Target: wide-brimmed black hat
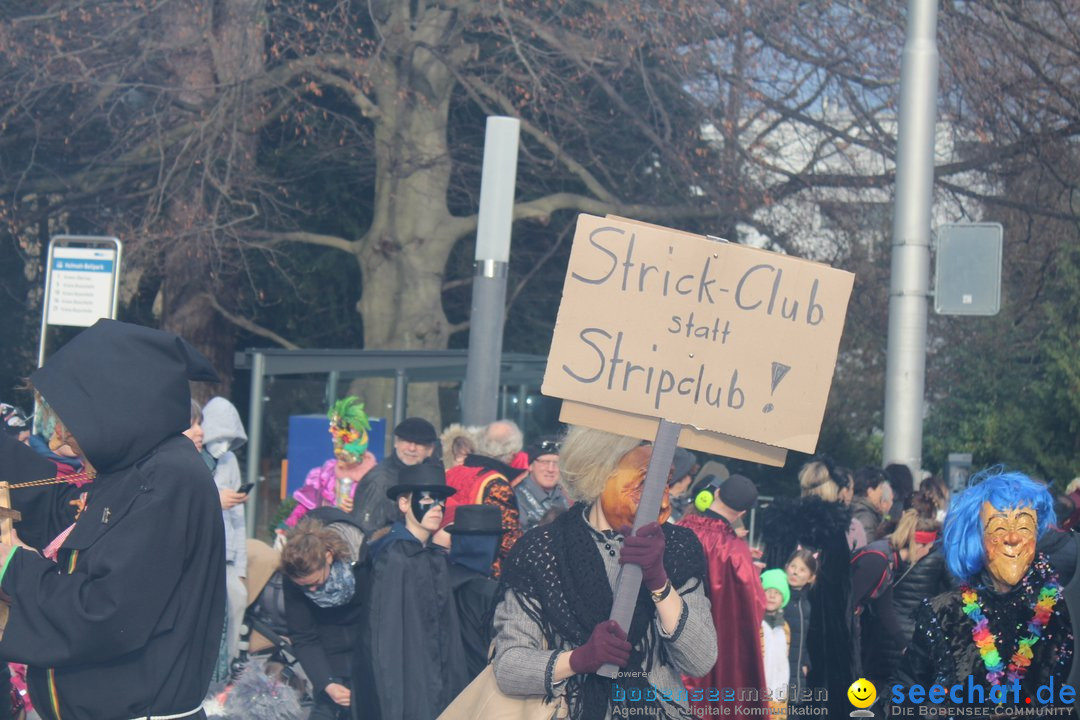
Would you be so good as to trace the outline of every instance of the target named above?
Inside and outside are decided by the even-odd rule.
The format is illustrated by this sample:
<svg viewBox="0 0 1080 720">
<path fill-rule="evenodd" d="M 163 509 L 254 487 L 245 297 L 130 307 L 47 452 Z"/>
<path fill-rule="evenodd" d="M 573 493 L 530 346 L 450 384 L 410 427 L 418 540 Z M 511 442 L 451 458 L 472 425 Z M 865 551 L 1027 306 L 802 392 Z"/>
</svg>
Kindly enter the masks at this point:
<svg viewBox="0 0 1080 720">
<path fill-rule="evenodd" d="M 428 463 L 420 463 L 416 465 L 402 467 L 398 474 L 397 484 L 387 489 L 386 493 L 388 498 L 395 499 L 402 494 L 424 490 L 432 492 L 444 498 L 452 496 L 456 493 L 456 489 L 446 484 L 445 472 Z"/>
<path fill-rule="evenodd" d="M 394 428 L 393 435 L 409 442 L 426 445 L 433 445 L 438 439 L 436 431 L 433 425 L 428 421 L 418 417 L 410 417 L 405 419 Z"/>
<path fill-rule="evenodd" d="M 504 532 L 502 525 L 502 514 L 500 509 L 494 505 L 477 504 L 457 506 L 454 522 L 446 527 L 447 532 L 453 535 L 482 535 L 500 534 Z"/>
</svg>

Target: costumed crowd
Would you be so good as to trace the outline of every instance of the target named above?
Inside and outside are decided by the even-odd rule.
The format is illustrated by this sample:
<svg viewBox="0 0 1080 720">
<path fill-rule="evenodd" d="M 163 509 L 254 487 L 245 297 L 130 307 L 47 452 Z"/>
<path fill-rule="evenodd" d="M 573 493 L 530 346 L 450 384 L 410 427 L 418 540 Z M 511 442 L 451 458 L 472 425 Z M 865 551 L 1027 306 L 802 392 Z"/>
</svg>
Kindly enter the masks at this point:
<svg viewBox="0 0 1080 720">
<path fill-rule="evenodd" d="M 1073 527 L 1080 519 L 1080 487 L 1058 494 L 1038 479 L 999 467 L 981 471 L 953 495 L 939 476 L 915 479 L 905 465 L 849 470 L 819 456 L 798 470 L 799 497 L 760 498 L 753 480 L 677 448 L 659 514 L 632 531 L 653 447 L 638 440 L 582 427 L 526 441 L 517 425 L 504 419 L 479 428 L 451 425 L 440 433 L 431 421 L 413 416 L 397 424 L 386 457 L 368 443 L 372 427 L 359 398 L 346 396 L 326 413 L 333 456 L 312 469 L 283 512 L 274 545 L 248 538 L 238 449 L 247 441 L 238 411 L 225 397 L 194 404 L 188 382 L 217 380 L 209 362 L 181 337 L 105 319 L 75 337 L 28 379 L 40 410 L 35 423 L 14 404 L 0 404 L 0 481 L 8 483 L 15 528 L 0 541 L 0 595 L 7 618 L 0 641 L 0 678 L 10 685 L 13 703 L 0 702 L 0 716 L 106 720 L 227 717 L 413 720 L 497 717 L 594 719 L 635 716 L 686 718 L 714 714 L 847 717 L 854 707 L 847 690 L 860 677 L 878 689 L 864 716 L 918 713 L 928 688 L 964 686 L 963 698 L 947 693 L 934 714 L 966 716 L 974 704 L 994 718 L 1038 695 L 1042 711 L 1074 715 L 1075 694 L 1039 692 L 1078 684 L 1071 616 L 1080 611 L 1080 555 Z M 628 562 L 641 568 L 642 583 L 628 628 L 608 619 L 620 570 Z"/>
</svg>

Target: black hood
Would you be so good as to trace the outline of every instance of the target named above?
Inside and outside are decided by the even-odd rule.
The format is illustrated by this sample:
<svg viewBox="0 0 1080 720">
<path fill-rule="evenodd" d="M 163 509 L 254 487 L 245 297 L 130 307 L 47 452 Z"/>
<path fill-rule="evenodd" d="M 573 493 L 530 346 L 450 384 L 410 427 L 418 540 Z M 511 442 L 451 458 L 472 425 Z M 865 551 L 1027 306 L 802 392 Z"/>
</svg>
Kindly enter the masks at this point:
<svg viewBox="0 0 1080 720">
<path fill-rule="evenodd" d="M 31 382 L 74 436 L 92 465 L 101 473 L 130 466 L 167 438 L 182 432 L 189 427 L 191 414 L 189 380 L 215 382 L 219 380 L 210 362 L 186 341 L 174 334 L 113 320 L 102 319 L 67 343 L 30 377 Z"/>
</svg>

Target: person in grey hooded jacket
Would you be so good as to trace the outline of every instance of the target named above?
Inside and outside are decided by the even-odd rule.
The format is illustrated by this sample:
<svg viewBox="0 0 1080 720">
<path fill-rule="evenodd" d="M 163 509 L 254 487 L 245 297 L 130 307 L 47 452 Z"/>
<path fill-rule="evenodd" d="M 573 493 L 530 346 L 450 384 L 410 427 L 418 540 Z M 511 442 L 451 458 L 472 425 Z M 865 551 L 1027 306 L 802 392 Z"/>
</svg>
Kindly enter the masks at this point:
<svg viewBox="0 0 1080 720">
<path fill-rule="evenodd" d="M 227 612 L 226 643 L 229 662 L 239 655 L 240 627 L 248 599 L 245 581 L 247 568 L 245 506 L 247 495 L 238 492 L 242 479 L 239 463 L 233 451 L 245 445 L 247 438 L 236 407 L 224 397 L 214 397 L 203 408 L 202 430 L 204 435 L 202 455 L 213 473 L 221 502 L 225 532 Z"/>
</svg>

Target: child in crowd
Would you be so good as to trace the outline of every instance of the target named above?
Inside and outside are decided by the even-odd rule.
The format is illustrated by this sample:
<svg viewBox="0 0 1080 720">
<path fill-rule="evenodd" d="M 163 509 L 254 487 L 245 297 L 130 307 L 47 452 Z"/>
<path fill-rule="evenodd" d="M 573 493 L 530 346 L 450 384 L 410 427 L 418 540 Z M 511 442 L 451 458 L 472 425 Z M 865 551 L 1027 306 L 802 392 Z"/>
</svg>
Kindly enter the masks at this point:
<svg viewBox="0 0 1080 720">
<path fill-rule="evenodd" d="M 806 639 L 811 617 L 811 607 L 809 599 L 809 591 L 816 580 L 819 562 L 819 551 L 807 549 L 799 545 L 790 557 L 785 567 L 787 581 L 790 591 L 790 600 L 784 608 L 784 617 L 790 629 L 790 648 L 789 653 L 790 683 L 794 688 L 792 700 L 797 703 L 806 685 L 806 678 L 810 667 L 809 655 L 806 649 Z"/>
<path fill-rule="evenodd" d="M 766 689 L 772 694 L 768 704 L 770 709 L 769 716 L 774 720 L 781 720 L 786 717 L 786 710 L 789 679 L 789 643 L 790 631 L 784 619 L 784 607 L 789 603 L 790 591 L 785 571 L 777 567 L 765 571 L 760 575 L 766 602 L 766 612 L 761 625 L 762 645 L 766 683 Z"/>
</svg>

